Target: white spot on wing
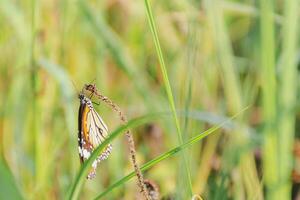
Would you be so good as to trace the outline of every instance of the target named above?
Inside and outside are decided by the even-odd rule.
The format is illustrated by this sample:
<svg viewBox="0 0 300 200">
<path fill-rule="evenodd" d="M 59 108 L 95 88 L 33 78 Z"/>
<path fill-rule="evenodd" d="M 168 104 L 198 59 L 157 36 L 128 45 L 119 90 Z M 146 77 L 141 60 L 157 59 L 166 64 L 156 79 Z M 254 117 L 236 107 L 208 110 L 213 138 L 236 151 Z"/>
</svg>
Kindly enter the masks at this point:
<svg viewBox="0 0 300 200">
<path fill-rule="evenodd" d="M 82 152 L 81 147 L 78 147 L 79 155 L 82 156 Z"/>
<path fill-rule="evenodd" d="M 82 153 L 84 158 L 87 159 L 90 157 L 90 152 L 87 150 L 83 148 Z"/>
</svg>

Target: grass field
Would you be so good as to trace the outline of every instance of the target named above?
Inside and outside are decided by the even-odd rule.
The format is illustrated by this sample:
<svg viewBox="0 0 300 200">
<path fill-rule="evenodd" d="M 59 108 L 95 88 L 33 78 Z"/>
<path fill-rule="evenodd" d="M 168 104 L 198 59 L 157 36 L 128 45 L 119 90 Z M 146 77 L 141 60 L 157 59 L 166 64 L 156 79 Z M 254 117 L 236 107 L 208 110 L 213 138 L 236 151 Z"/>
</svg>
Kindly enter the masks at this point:
<svg viewBox="0 0 300 200">
<path fill-rule="evenodd" d="M 0 199 L 142 199 L 132 167 L 125 130 L 130 128 L 135 140 L 137 161 L 142 168 L 144 178 L 153 181 L 159 189 L 160 199 L 207 199 L 211 200 L 228 199 L 232 200 L 255 199 L 279 200 L 300 199 L 300 100 L 300 0 L 273 1 L 269 0 L 247 1 L 225 1 L 221 0 L 157 1 L 152 0 L 136 1 L 121 0 L 101 1 L 70 0 L 18 1 L 1 0 L 0 8 Z M 81 165 L 79 160 L 77 142 L 79 100 L 77 96 L 85 84 L 94 83 L 102 94 L 108 97 L 120 107 L 130 122 L 123 126 L 116 112 L 95 96 L 94 107 L 108 125 L 110 136 L 106 142 L 111 142 L 113 146 L 112 154 L 98 166 L 96 179 L 86 180 L 86 175 L 93 160 Z M 91 157 L 95 159 L 105 144 L 101 144 Z"/>
</svg>

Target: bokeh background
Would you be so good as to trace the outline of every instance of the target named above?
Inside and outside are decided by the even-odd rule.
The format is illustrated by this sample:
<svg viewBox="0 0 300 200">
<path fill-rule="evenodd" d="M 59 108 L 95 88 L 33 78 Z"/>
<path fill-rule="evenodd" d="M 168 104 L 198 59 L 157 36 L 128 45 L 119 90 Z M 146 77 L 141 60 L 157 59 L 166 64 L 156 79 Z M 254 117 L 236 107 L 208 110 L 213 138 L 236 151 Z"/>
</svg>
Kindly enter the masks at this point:
<svg viewBox="0 0 300 200">
<path fill-rule="evenodd" d="M 220 123 L 246 107 L 251 106 L 234 120 L 235 128 L 222 128 L 201 141 L 188 147 L 186 151 L 186 167 L 182 166 L 180 153 L 159 163 L 143 174 L 157 184 L 162 199 L 191 199 L 191 194 L 200 195 L 205 199 L 295 199 L 299 198 L 300 168 L 300 143 L 298 139 L 300 126 L 299 67 L 300 56 L 299 39 L 299 0 L 273 1 L 269 0 L 253 1 L 190 0 L 186 1 L 172 0 L 161 1 L 153 0 L 151 6 L 177 110 L 192 114 L 178 117 L 184 141 Z M 98 89 L 120 106 L 129 119 L 157 112 L 169 112 L 170 108 L 164 84 L 162 71 L 151 33 L 144 1 L 114 0 L 55 0 L 33 1 L 2 0 L 0 4 L 0 193 L 1 199 L 65 199 L 80 169 L 77 145 L 77 119 L 79 103 L 77 95 L 85 83 L 95 83 Z M 138 162 L 142 164 L 179 145 L 176 129 L 172 115 L 167 115 L 132 130 L 136 143 Z M 127 141 L 121 136 L 113 141 L 113 154 L 98 167 L 96 180 L 85 182 L 80 194 L 80 199 L 93 199 L 106 188 L 133 170 L 129 159 Z M 138 199 L 136 180 L 132 179 L 107 194 L 103 199 Z M 116 114 L 101 102 L 96 108 L 112 131 L 121 124 Z M 191 187 L 185 179 L 187 172 L 191 175 Z"/>
</svg>

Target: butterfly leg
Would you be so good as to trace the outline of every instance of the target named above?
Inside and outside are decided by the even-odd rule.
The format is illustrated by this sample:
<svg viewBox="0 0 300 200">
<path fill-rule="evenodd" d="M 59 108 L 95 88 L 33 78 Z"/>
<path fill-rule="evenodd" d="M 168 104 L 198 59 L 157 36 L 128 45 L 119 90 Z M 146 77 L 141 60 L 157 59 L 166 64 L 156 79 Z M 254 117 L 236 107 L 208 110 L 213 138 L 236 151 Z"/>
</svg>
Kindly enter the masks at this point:
<svg viewBox="0 0 300 200">
<path fill-rule="evenodd" d="M 87 179 L 91 179 L 95 178 L 96 175 L 97 161 L 95 160 L 92 165 L 92 168 L 89 173 L 87 177 Z"/>
</svg>

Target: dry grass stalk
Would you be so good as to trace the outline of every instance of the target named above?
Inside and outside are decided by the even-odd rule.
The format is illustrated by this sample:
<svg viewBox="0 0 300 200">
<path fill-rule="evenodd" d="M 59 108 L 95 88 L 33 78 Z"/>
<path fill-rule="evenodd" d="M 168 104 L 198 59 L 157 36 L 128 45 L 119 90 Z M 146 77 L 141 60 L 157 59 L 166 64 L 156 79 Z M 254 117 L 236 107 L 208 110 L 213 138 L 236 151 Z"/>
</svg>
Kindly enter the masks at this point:
<svg viewBox="0 0 300 200">
<path fill-rule="evenodd" d="M 128 129 L 126 132 L 126 136 L 129 146 L 130 153 L 131 157 L 131 159 L 136 175 L 138 179 L 138 185 L 140 189 L 141 192 L 147 200 L 151 200 L 150 195 L 149 197 L 148 191 L 146 187 L 142 173 L 138 165 L 136 158 L 136 154 L 134 140 L 132 135 Z M 113 110 L 117 113 L 119 117 L 123 124 L 127 124 L 128 121 L 126 117 L 121 110 L 117 104 L 116 104 L 107 97 L 101 94 L 97 89 L 95 85 L 96 84 L 85 84 L 84 89 L 96 95 L 99 99 L 100 100 L 104 102 Z"/>
<path fill-rule="evenodd" d="M 144 183 L 146 187 L 150 197 L 151 197 L 152 200 L 159 200 L 160 198 L 159 190 L 155 182 L 147 179 L 146 180 L 145 178 Z"/>
</svg>

